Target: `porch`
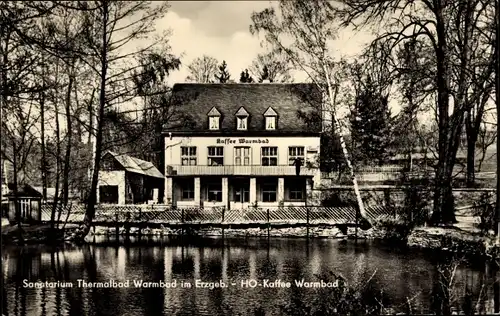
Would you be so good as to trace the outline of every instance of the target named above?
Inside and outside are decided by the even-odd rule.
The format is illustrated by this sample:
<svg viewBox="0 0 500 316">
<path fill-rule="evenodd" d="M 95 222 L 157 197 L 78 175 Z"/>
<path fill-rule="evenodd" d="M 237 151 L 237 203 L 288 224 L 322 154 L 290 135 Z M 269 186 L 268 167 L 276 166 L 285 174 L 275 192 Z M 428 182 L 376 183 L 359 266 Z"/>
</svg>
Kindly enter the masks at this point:
<svg viewBox="0 0 500 316">
<path fill-rule="evenodd" d="M 306 206 L 307 202 L 307 193 L 311 190 L 312 184 L 311 178 L 298 176 L 278 177 L 241 177 L 235 176 L 231 177 L 211 176 L 204 177 L 166 177 L 166 203 L 177 207 L 198 207 L 202 208 L 223 207 L 227 209 L 246 209 L 250 207 L 271 207 L 286 206 L 295 207 Z"/>
</svg>

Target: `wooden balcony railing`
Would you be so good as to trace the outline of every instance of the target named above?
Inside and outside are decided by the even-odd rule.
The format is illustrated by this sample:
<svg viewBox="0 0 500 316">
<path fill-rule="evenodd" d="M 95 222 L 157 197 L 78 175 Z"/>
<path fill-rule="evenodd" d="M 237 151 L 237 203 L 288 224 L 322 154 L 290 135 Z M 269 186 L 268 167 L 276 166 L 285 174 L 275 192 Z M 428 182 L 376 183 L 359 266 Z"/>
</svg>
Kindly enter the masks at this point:
<svg viewBox="0 0 500 316">
<path fill-rule="evenodd" d="M 167 176 L 172 176 L 209 175 L 218 175 L 216 176 L 233 175 L 260 176 L 292 176 L 296 175 L 296 171 L 295 166 L 284 165 L 272 166 L 250 165 L 246 166 L 228 165 L 213 166 L 203 165 L 188 166 L 182 165 L 169 165 L 166 169 Z M 300 170 L 300 175 L 305 176 L 312 176 L 318 172 L 318 168 L 309 168 L 302 166 Z"/>
</svg>

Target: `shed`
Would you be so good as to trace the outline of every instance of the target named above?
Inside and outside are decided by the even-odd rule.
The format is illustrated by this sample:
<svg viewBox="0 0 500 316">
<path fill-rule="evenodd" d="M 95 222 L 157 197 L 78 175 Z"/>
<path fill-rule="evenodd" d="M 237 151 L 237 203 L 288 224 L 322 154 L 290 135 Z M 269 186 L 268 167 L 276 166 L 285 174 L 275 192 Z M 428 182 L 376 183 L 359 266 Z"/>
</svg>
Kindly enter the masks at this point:
<svg viewBox="0 0 500 316">
<path fill-rule="evenodd" d="M 41 203 L 42 195 L 36 190 L 28 184 L 18 184 L 18 190 L 17 199 L 19 204 L 20 212 L 20 217 L 21 221 L 26 223 L 37 222 L 41 221 Z M 8 187 L 8 193 L 3 197 L 8 205 L 7 209 L 9 222 L 17 222 L 16 215 L 16 210 L 15 205 L 16 198 L 14 194 L 14 184 L 9 182 Z"/>
<path fill-rule="evenodd" d="M 160 195 L 164 182 L 164 175 L 150 162 L 143 160 L 124 154 L 120 154 L 109 151 L 103 155 L 99 176 L 97 196 L 98 203 L 119 204 L 135 204 L 158 203 L 161 199 Z"/>
</svg>

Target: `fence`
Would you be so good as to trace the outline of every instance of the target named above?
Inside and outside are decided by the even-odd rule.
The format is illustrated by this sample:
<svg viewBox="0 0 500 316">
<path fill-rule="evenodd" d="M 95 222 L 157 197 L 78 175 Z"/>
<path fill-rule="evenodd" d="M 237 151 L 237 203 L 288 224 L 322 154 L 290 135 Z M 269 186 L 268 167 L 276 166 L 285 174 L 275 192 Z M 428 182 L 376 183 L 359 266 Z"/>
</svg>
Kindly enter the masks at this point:
<svg viewBox="0 0 500 316">
<path fill-rule="evenodd" d="M 353 224 L 357 223 L 355 207 L 317 207 L 313 206 L 305 207 L 285 207 L 234 209 L 228 210 L 222 207 L 206 208 L 172 208 L 166 205 L 97 205 L 93 221 L 100 223 L 132 222 L 139 223 L 156 223 L 175 224 L 179 223 L 220 224 L 280 223 L 287 224 Z M 85 215 L 85 206 L 81 204 L 73 204 L 65 208 L 59 207 L 56 211 L 56 218 L 63 222 L 74 223 L 81 223 Z M 384 206 L 367 208 L 368 217 L 374 219 L 383 215 L 392 216 L 393 212 Z M 52 205 L 44 205 L 42 209 L 42 221 L 49 221 L 52 210 Z"/>
</svg>

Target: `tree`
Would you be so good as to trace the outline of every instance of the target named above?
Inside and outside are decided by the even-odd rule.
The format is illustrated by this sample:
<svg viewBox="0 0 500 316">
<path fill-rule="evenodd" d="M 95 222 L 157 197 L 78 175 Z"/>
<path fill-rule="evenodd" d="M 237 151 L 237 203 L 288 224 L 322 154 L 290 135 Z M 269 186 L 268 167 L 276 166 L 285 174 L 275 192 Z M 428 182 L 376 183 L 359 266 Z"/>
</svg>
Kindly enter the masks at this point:
<svg viewBox="0 0 500 316">
<path fill-rule="evenodd" d="M 285 57 L 273 51 L 266 54 L 258 54 L 256 58 L 252 63 L 249 69 L 251 74 L 256 78 L 259 83 L 260 83 L 266 80 L 270 82 L 280 82 L 285 83 L 293 81 L 292 77 L 290 73 L 291 69 L 289 62 Z"/>
<path fill-rule="evenodd" d="M 352 107 L 350 115 L 351 131 L 351 139 L 354 145 L 353 154 L 357 161 L 366 164 L 376 160 L 380 166 L 386 161 L 390 154 L 390 146 L 392 145 L 391 116 L 388 104 L 388 96 L 380 94 L 377 90 L 369 74 L 361 89 L 357 95 L 354 105 Z"/>
<path fill-rule="evenodd" d="M 240 83 L 253 83 L 253 79 L 250 75 L 247 68 L 245 70 L 241 72 L 240 77 Z"/>
<path fill-rule="evenodd" d="M 189 73 L 188 77 L 186 79 L 187 82 L 206 83 L 213 83 L 215 79 L 217 72 L 217 66 L 219 62 L 215 58 L 205 55 L 202 56 L 195 59 L 187 66 Z"/>
<path fill-rule="evenodd" d="M 133 63 L 135 58 L 166 46 L 168 33 L 164 33 L 154 38 L 150 44 L 144 47 L 138 46 L 127 53 L 122 50 L 126 45 L 151 34 L 155 31 L 155 22 L 164 16 L 168 9 L 168 4 L 145 1 L 130 2 L 126 1 L 101 1 L 93 2 L 94 6 L 91 10 L 82 11 L 87 24 L 83 32 L 85 51 L 81 52 L 80 56 L 84 62 L 92 68 L 94 73 L 99 79 L 99 101 L 95 114 L 96 122 L 92 168 L 91 184 L 87 199 L 87 207 L 83 224 L 75 236 L 76 240 L 82 240 L 88 233 L 95 214 L 95 206 L 97 199 L 97 187 L 101 158 L 103 151 L 103 139 L 105 116 L 110 109 L 118 109 L 124 102 L 129 102 L 138 95 L 134 80 L 134 71 L 142 66 Z"/>
<path fill-rule="evenodd" d="M 362 216 L 366 217 L 363 203 L 351 161 L 347 149 L 343 135 L 342 126 L 338 116 L 340 77 L 340 72 L 334 71 L 334 66 L 339 65 L 332 57 L 329 47 L 329 41 L 335 38 L 337 28 L 334 21 L 334 8 L 331 2 L 318 0 L 312 1 L 299 0 L 301 1 L 280 1 L 276 8 L 272 7 L 252 14 L 252 24 L 249 30 L 254 34 L 263 34 L 266 42 L 276 53 L 285 56 L 294 66 L 307 74 L 310 80 L 314 82 L 326 97 L 327 103 L 326 109 L 322 109 L 324 113 L 328 113 L 332 119 L 331 126 L 324 126 L 324 131 L 333 129 L 335 133 L 339 138 L 346 163 L 350 172 L 359 209 Z M 285 44 L 291 41 L 290 45 Z"/>
<path fill-rule="evenodd" d="M 339 12 L 345 26 L 355 24 L 373 27 L 375 23 L 384 31 L 372 42 L 377 45 L 382 42 L 393 50 L 396 50 L 407 42 L 417 38 L 423 41 L 430 51 L 428 66 L 432 67 L 433 93 L 436 98 L 435 110 L 438 129 L 438 156 L 434 182 L 434 207 L 432 218 L 433 223 L 455 223 L 454 202 L 452 191 L 453 169 L 455 162 L 465 115 L 470 108 L 480 97 L 480 92 L 470 88 L 476 83 L 484 80 L 491 75 L 489 71 L 485 71 L 474 77 L 471 72 L 471 66 L 474 62 L 474 56 L 483 48 L 482 54 L 493 57 L 492 46 L 480 46 L 481 39 L 492 24 L 486 23 L 492 4 L 487 1 L 431 1 L 361 0 L 354 1 L 342 1 L 343 5 Z M 485 67 L 489 69 L 494 66 L 490 63 Z"/>
<path fill-rule="evenodd" d="M 228 83 L 226 82 L 230 81 L 230 75 L 227 69 L 227 65 L 225 59 L 220 66 L 218 68 L 218 74 L 215 75 L 215 77 L 219 82 L 220 83 Z"/>
</svg>

